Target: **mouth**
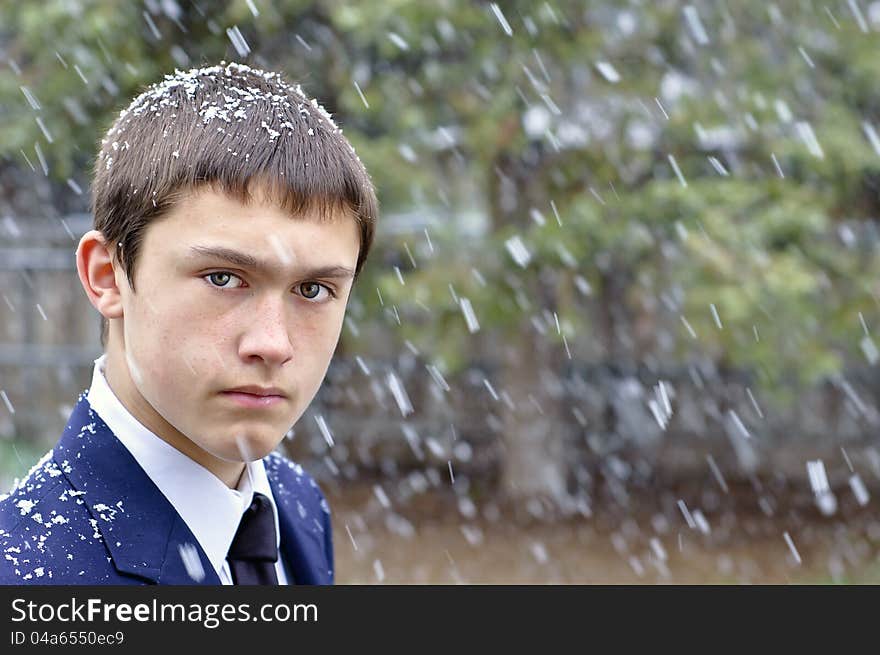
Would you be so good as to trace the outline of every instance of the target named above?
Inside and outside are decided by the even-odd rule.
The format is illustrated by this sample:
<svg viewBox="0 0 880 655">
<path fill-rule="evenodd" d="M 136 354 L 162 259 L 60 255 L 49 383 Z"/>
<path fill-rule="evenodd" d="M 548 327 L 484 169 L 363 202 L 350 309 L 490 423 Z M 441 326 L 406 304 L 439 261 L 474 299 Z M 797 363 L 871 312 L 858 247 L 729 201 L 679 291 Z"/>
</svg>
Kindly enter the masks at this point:
<svg viewBox="0 0 880 655">
<path fill-rule="evenodd" d="M 267 407 L 272 407 L 281 403 L 287 398 L 279 392 L 269 392 L 262 390 L 256 392 L 242 391 L 238 389 L 232 389 L 220 392 L 221 396 L 229 400 L 240 407 L 254 408 Z"/>
</svg>

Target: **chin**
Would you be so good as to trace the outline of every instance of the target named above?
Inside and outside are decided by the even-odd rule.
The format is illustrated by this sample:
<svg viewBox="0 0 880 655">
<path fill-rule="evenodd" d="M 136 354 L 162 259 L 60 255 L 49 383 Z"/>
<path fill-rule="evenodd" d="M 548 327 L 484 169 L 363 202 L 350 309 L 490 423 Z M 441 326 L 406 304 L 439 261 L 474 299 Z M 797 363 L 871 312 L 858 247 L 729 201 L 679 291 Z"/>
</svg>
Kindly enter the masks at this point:
<svg viewBox="0 0 880 655">
<path fill-rule="evenodd" d="M 255 434 L 231 436 L 226 440 L 222 458 L 231 461 L 255 461 L 263 458 L 273 451 L 283 438 L 283 432 L 277 435 Z"/>
</svg>

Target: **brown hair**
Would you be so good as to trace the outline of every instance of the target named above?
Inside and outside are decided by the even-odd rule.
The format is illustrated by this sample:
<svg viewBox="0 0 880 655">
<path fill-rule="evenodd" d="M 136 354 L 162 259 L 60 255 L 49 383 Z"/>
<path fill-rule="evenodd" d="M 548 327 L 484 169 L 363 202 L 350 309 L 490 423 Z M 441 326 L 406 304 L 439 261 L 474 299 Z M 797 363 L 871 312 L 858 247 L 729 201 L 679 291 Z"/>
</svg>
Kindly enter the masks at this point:
<svg viewBox="0 0 880 655">
<path fill-rule="evenodd" d="M 103 139 L 95 164 L 92 194 L 94 225 L 114 247 L 114 257 L 122 264 L 133 291 L 136 260 L 148 223 L 169 211 L 182 194 L 207 184 L 247 204 L 255 184 L 264 187 L 292 216 L 311 209 L 328 219 L 337 209 L 349 210 L 360 226 L 360 246 L 355 278 L 360 272 L 373 240 L 378 207 L 373 185 L 359 157 L 325 109 L 304 94 L 300 86 L 289 85 L 279 73 L 261 71 L 241 64 L 223 62 L 218 66 L 176 72 L 146 89 L 122 111 Z M 107 337 L 105 319 L 101 342 Z"/>
</svg>

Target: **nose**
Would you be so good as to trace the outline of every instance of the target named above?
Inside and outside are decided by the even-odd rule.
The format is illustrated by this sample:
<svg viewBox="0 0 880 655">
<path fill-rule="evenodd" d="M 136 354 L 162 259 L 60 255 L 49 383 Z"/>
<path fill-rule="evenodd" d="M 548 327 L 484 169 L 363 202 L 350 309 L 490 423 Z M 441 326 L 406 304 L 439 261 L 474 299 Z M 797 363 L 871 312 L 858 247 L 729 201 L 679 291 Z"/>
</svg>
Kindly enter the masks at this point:
<svg viewBox="0 0 880 655">
<path fill-rule="evenodd" d="M 239 355 L 245 361 L 259 359 L 272 366 L 281 366 L 293 357 L 293 348 L 289 337 L 287 308 L 282 298 L 264 298 L 259 301 L 256 307 L 252 307 L 253 314 L 245 319 L 249 321 L 239 341 Z"/>
</svg>

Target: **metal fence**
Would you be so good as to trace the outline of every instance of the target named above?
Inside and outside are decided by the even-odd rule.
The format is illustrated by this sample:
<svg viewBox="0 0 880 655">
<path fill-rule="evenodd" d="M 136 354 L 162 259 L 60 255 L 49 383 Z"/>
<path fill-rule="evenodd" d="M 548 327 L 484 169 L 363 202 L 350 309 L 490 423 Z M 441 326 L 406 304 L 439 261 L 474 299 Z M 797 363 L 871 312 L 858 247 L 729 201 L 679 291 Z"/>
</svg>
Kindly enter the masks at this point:
<svg viewBox="0 0 880 655">
<path fill-rule="evenodd" d="M 48 444 L 56 438 L 64 424 L 67 409 L 76 401 L 69 391 L 87 384 L 92 361 L 100 354 L 100 318 L 89 303 L 78 281 L 75 266 L 75 250 L 79 237 L 91 227 L 91 217 L 85 213 L 53 219 L 1 217 L 0 222 L 0 316 L 0 386 L 3 402 L 0 408 L 0 433 L 3 437 Z"/>
</svg>

